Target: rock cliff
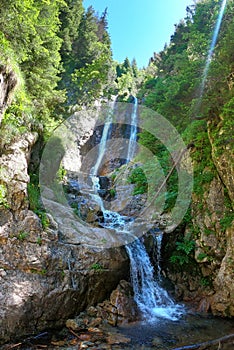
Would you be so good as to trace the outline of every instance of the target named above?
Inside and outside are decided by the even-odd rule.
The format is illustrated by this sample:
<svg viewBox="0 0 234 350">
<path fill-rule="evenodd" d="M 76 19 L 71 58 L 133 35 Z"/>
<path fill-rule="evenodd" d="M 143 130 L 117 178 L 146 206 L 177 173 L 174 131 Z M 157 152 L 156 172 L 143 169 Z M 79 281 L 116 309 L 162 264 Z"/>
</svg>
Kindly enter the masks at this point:
<svg viewBox="0 0 234 350">
<path fill-rule="evenodd" d="M 31 148 L 36 139 L 36 135 L 28 134 L 21 137 L 8 147 L 0 157 L 1 181 L 7 189 L 7 205 L 0 207 L 0 273 L 1 285 L 0 302 L 1 306 L 0 315 L 0 336 L 1 342 L 7 341 L 12 337 L 19 336 L 39 331 L 45 328 L 60 326 L 64 324 L 66 319 L 82 311 L 86 306 L 95 304 L 104 300 L 117 285 L 120 279 L 127 278 L 128 264 L 128 259 L 124 249 L 120 248 L 105 249 L 80 243 L 83 232 L 75 237 L 69 232 L 59 231 L 59 226 L 48 213 L 48 228 L 43 228 L 40 220 L 37 215 L 28 209 L 27 186 L 29 179 L 27 171 Z"/>
<path fill-rule="evenodd" d="M 0 64 L 0 124 L 1 124 L 3 113 L 5 110 L 8 104 L 10 103 L 13 92 L 17 84 L 17 78 L 15 74 L 11 68 L 5 65 L 1 64 L 1 61 Z"/>
<path fill-rule="evenodd" d="M 183 227 L 165 240 L 167 245 L 164 249 L 164 258 L 170 259 L 170 254 L 178 254 L 182 266 L 178 268 L 171 263 L 169 270 L 169 276 L 174 282 L 177 296 L 185 300 L 192 300 L 198 302 L 200 310 L 205 311 L 211 310 L 214 315 L 229 317 L 234 317 L 234 262 L 233 255 L 234 225 L 233 204 L 234 192 L 233 181 L 234 171 L 233 140 L 230 136 L 230 130 L 225 124 L 225 117 L 218 121 L 208 124 L 208 138 L 211 148 L 210 160 L 213 167 L 211 178 L 201 185 L 197 193 L 193 193 L 191 218 L 192 225 L 185 227 L 184 236 L 189 238 L 186 242 L 181 239 L 182 243 L 175 253 L 172 249 L 169 253 L 165 251 L 166 248 L 171 245 L 175 247 L 175 241 L 181 234 L 184 229 Z M 193 253 L 190 253 L 188 244 L 190 239 L 194 239 L 194 248 Z M 182 250 L 184 255 L 180 255 Z M 201 153 L 200 158 L 204 157 Z"/>
<path fill-rule="evenodd" d="M 80 232 L 78 227 L 75 232 L 76 237 L 69 232 L 63 232 L 50 214 L 47 215 L 47 224 L 45 228 L 36 214 L 29 209 L 27 187 L 29 180 L 28 169 L 32 148 L 37 139 L 37 133 L 27 132 L 14 138 L 9 144 L 5 145 L 0 154 L 0 182 L 1 186 L 0 217 L 0 278 L 1 282 L 0 303 L 0 343 L 4 343 L 10 339 L 39 331 L 46 328 L 55 327 L 63 325 L 67 319 L 79 313 L 86 307 L 104 301 L 116 287 L 120 280 L 128 277 L 128 260 L 125 250 L 121 248 L 104 249 L 94 245 L 86 244 L 81 238 L 86 232 Z M 16 83 L 12 72 L 6 73 L 5 69 L 1 69 L 0 83 L 1 113 L 10 101 L 10 94 Z"/>
</svg>

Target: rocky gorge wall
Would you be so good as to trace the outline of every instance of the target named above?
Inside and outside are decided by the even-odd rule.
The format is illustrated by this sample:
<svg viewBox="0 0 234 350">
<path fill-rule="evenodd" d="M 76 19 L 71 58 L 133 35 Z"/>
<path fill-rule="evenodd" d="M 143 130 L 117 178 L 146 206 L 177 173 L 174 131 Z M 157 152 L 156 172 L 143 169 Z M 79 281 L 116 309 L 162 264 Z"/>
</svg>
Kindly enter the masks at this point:
<svg viewBox="0 0 234 350">
<path fill-rule="evenodd" d="M 16 137 L 0 151 L 0 182 L 1 186 L 0 225 L 0 281 L 1 285 L 0 298 L 0 344 L 14 338 L 37 332 L 46 328 L 63 326 L 67 319 L 81 312 L 85 307 L 96 304 L 107 298 L 116 287 L 120 280 L 128 277 L 129 263 L 125 250 L 121 248 L 104 249 L 95 245 L 85 244 L 81 237 L 85 235 L 81 226 L 76 228 L 74 236 L 69 230 L 63 232 L 50 214 L 46 215 L 47 226 L 43 226 L 40 219 L 29 207 L 27 186 L 29 181 L 28 169 L 32 149 L 37 140 L 37 133 L 27 132 Z M 14 84 L 11 83 L 11 74 L 3 75 L 1 77 L 0 94 L 3 108 L 5 108 Z M 63 207 L 63 218 L 69 216 L 71 212 L 65 213 Z"/>
<path fill-rule="evenodd" d="M 208 124 L 208 136 L 211 148 L 210 160 L 213 167 L 212 176 L 205 184 L 201 184 L 198 193 L 193 193 L 192 202 L 191 220 L 192 224 L 176 232 L 165 239 L 164 247 L 164 257 L 169 260 L 171 258 L 165 250 L 170 245 L 175 246 L 170 251 L 170 255 L 177 254 L 179 249 L 183 250 L 184 254 L 183 259 L 187 259 L 185 263 L 175 265 L 166 263 L 165 268 L 169 277 L 175 285 L 176 296 L 186 301 L 195 301 L 198 305 L 199 311 L 211 311 L 214 315 L 230 317 L 234 317 L 234 227 L 233 216 L 234 204 L 233 200 L 234 196 L 234 167 L 233 140 L 230 139 L 230 130 L 225 127 L 224 120 L 220 119 L 219 123 Z M 185 246 L 181 245 L 175 254 L 176 237 L 181 237 L 181 230 L 184 231 L 184 237 L 194 240 L 194 250 L 187 251 L 189 241 L 182 241 Z M 206 169 L 209 171 L 208 164 Z"/>
</svg>

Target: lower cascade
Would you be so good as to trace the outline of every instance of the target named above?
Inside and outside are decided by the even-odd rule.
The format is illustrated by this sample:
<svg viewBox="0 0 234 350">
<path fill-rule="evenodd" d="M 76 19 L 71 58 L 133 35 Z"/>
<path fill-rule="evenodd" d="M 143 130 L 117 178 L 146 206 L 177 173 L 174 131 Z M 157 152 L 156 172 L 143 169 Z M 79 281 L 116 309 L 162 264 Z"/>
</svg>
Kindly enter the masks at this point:
<svg viewBox="0 0 234 350">
<path fill-rule="evenodd" d="M 157 277 L 155 278 L 154 269 L 151 263 L 150 258 L 143 243 L 141 238 L 136 237 L 132 243 L 126 245 L 125 248 L 130 260 L 130 273 L 134 296 L 135 301 L 141 313 L 144 320 L 154 321 L 158 318 L 163 318 L 175 321 L 179 319 L 184 313 L 183 306 L 176 304 L 168 294 L 166 290 L 160 286 L 161 278 L 161 270 L 159 262 Z M 131 235 L 131 223 L 130 218 L 123 216 L 116 212 L 105 209 L 102 199 L 98 194 L 99 187 L 98 176 L 93 176 L 93 200 L 99 204 L 103 213 L 103 227 L 116 230 L 118 234 Z M 157 247 L 157 255 L 158 261 L 160 261 L 160 252 L 162 236 L 162 233 L 157 233 L 155 240 Z M 129 218 L 128 225 L 127 222 Z"/>
<path fill-rule="evenodd" d="M 169 319 L 173 321 L 177 320 L 183 313 L 183 307 L 174 303 L 174 302 L 170 297 L 165 289 L 163 289 L 154 277 L 154 270 L 144 245 L 139 238 L 135 240 L 135 241 L 126 247 L 130 260 L 131 278 L 134 294 L 134 298 L 142 314 L 145 319 L 155 320 L 157 317 Z"/>
</svg>

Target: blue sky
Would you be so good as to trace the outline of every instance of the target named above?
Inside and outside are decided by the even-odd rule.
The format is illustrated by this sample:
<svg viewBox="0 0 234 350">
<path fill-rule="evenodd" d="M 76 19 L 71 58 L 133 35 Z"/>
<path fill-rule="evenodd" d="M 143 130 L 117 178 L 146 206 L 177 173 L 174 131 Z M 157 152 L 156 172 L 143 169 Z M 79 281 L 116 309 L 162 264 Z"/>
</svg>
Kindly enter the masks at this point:
<svg viewBox="0 0 234 350">
<path fill-rule="evenodd" d="M 156 52 L 163 50 L 165 43 L 169 43 L 170 37 L 174 32 L 174 24 L 179 23 L 180 19 L 184 18 L 186 14 L 186 7 L 194 3 L 194 0 L 84 0 L 84 4 L 85 8 L 92 5 L 97 12 L 102 13 L 107 6 L 108 10 L 108 16 L 109 32 L 111 37 L 112 43 L 113 58 L 121 63 L 127 56 L 131 60 L 135 57 L 140 68 L 148 65 L 149 58 Z"/>
</svg>

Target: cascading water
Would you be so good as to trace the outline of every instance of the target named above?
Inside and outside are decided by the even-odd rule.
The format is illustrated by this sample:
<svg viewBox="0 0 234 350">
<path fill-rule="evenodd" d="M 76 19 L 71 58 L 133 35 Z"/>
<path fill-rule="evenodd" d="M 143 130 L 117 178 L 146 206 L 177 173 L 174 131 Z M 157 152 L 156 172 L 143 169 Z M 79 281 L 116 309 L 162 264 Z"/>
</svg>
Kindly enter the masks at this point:
<svg viewBox="0 0 234 350">
<path fill-rule="evenodd" d="M 126 249 L 130 259 L 131 278 L 134 294 L 134 298 L 145 319 L 153 321 L 157 318 L 165 318 L 174 321 L 178 319 L 183 313 L 183 307 L 174 303 L 174 302 L 169 296 L 165 289 L 162 288 L 156 280 L 154 276 L 154 270 L 144 245 L 139 238 L 134 241 L 134 242 L 126 246 Z"/>
<path fill-rule="evenodd" d="M 98 157 L 96 162 L 94 166 L 91 170 L 91 174 L 89 174 L 93 177 L 97 176 L 98 170 L 100 166 L 104 155 L 106 150 L 106 146 L 108 137 L 108 135 L 111 125 L 111 115 L 109 114 L 106 122 L 105 122 L 103 130 L 101 139 L 99 144 Z"/>
<path fill-rule="evenodd" d="M 125 247 L 130 260 L 131 278 L 134 294 L 134 298 L 144 318 L 150 320 L 155 320 L 155 318 L 165 318 L 173 321 L 178 319 L 182 313 L 182 307 L 175 304 L 166 291 L 159 285 L 161 272 L 160 266 L 158 269 L 158 283 L 156 280 L 154 274 L 154 270 L 144 245 L 140 239 L 134 237 L 134 241 Z M 100 166 L 106 150 L 108 135 L 111 123 L 111 119 L 109 115 L 104 126 L 102 136 L 100 142 L 98 155 L 96 163 L 92 169 L 91 175 L 93 186 L 93 198 L 99 205 L 103 214 L 104 222 L 102 227 L 118 230 L 118 234 L 122 233 L 132 235 L 131 226 L 126 225 L 126 217 L 124 217 L 118 213 L 105 209 L 103 201 L 98 194 L 100 187 L 98 175 L 98 170 Z M 134 157 L 137 133 L 137 113 L 138 103 L 135 97 L 133 111 L 131 117 L 131 131 L 128 146 L 127 159 L 127 163 Z M 156 241 L 158 252 L 158 261 L 160 261 L 160 256 L 162 235 L 161 233 L 156 236 Z"/>
<path fill-rule="evenodd" d="M 126 222 L 123 216 L 120 215 L 116 212 L 111 211 L 106 209 L 102 200 L 98 193 L 100 189 L 99 177 L 98 176 L 98 171 L 106 151 L 107 142 L 109 133 L 111 126 L 112 121 L 111 112 L 108 116 L 103 128 L 101 139 L 99 144 L 98 155 L 97 160 L 94 166 L 91 170 L 91 174 L 90 174 L 93 186 L 93 198 L 95 202 L 99 205 L 101 210 L 103 214 L 104 221 L 103 226 L 108 228 L 112 228 L 114 229 L 118 227 L 120 230 L 124 228 Z M 114 103 L 112 109 L 112 111 L 114 107 Z"/>
<path fill-rule="evenodd" d="M 137 115 L 138 105 L 138 101 L 136 97 L 134 97 L 134 102 L 133 111 L 131 115 L 131 123 L 130 136 L 128 145 L 127 162 L 131 161 L 134 155 L 136 143 L 137 135 Z"/>
</svg>

